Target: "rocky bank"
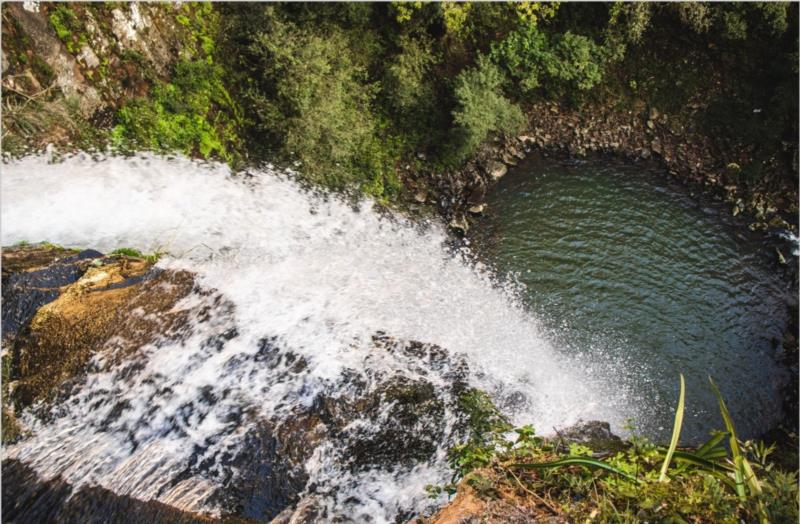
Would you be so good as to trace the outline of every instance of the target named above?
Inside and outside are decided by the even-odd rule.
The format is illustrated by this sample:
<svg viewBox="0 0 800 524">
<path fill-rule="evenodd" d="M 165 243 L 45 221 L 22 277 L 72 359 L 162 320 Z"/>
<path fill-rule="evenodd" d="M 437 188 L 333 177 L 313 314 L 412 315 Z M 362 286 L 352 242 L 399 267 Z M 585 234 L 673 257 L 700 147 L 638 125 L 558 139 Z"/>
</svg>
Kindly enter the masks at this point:
<svg viewBox="0 0 800 524">
<path fill-rule="evenodd" d="M 408 200 L 420 204 L 434 204 L 449 220 L 451 227 L 466 233 L 473 216 L 482 214 L 486 190 L 528 154 L 562 155 L 580 158 L 595 155 L 609 155 L 623 158 L 631 162 L 655 162 L 663 166 L 667 173 L 696 191 L 729 202 L 733 216 L 742 215 L 750 230 L 798 232 L 797 145 L 786 145 L 794 154 L 792 165 L 788 166 L 775 161 L 767 175 L 755 183 L 749 183 L 741 173 L 741 166 L 748 161 L 749 149 L 746 144 L 722 145 L 701 133 L 684 117 L 672 117 L 642 103 L 633 109 L 625 110 L 588 104 L 578 110 L 553 102 L 536 104 L 528 110 L 528 128 L 518 136 L 498 136 L 461 170 L 441 173 L 425 171 L 405 173 Z"/>
</svg>

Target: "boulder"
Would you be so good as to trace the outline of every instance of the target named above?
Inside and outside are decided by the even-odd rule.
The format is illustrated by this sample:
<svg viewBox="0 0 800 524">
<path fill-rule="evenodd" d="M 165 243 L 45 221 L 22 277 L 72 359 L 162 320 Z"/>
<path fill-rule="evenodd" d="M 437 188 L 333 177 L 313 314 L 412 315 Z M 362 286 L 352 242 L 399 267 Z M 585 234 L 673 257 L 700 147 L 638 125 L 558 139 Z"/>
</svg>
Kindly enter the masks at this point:
<svg viewBox="0 0 800 524">
<path fill-rule="evenodd" d="M 156 269 L 147 260 L 122 256 L 105 257 L 97 251 L 87 250 L 78 253 L 50 246 L 32 246 L 3 250 L 3 319 L 4 345 L 11 349 L 11 379 L 15 381 L 14 401 L 18 406 L 26 406 L 36 401 L 52 398 L 60 385 L 79 376 L 92 356 L 114 339 L 113 361 L 117 361 L 156 337 L 178 337 L 190 313 L 173 311 L 173 306 L 194 288 L 194 278 L 187 272 L 175 272 Z"/>
<path fill-rule="evenodd" d="M 482 214 L 485 210 L 487 205 L 484 203 L 480 203 L 482 204 L 477 204 L 473 205 L 468 208 L 468 212 L 472 214 L 478 215 Z"/>
<path fill-rule="evenodd" d="M 561 444 L 579 444 L 588 447 L 597 453 L 606 452 L 616 452 L 626 448 L 625 443 L 617 436 L 611 432 L 610 426 L 607 422 L 597 421 L 579 422 L 567 428 L 557 431 L 555 441 Z"/>
<path fill-rule="evenodd" d="M 492 160 L 486 163 L 485 170 L 486 174 L 495 180 L 502 178 L 506 174 L 508 169 L 507 166 L 502 163 L 497 161 Z"/>
<path fill-rule="evenodd" d="M 462 234 L 466 234 L 469 229 L 469 225 L 467 219 L 462 215 L 458 215 L 453 217 L 448 224 L 450 228 L 460 231 Z"/>
</svg>

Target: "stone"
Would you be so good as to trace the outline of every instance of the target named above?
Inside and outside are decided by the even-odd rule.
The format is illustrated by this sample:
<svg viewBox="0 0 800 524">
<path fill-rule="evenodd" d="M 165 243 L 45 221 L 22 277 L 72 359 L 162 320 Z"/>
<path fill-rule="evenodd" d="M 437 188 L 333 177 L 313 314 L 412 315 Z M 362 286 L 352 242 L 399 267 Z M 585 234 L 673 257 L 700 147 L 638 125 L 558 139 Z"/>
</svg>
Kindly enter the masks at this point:
<svg viewBox="0 0 800 524">
<path fill-rule="evenodd" d="M 78 55 L 78 59 L 85 64 L 88 68 L 97 68 L 100 64 L 100 60 L 94 52 L 88 45 L 82 46 L 80 54 Z"/>
<path fill-rule="evenodd" d="M 41 307 L 57 298 L 65 287 L 74 283 L 82 277 L 94 258 L 103 254 L 90 250 L 78 253 L 74 251 L 54 246 L 44 245 L 34 245 L 3 250 L 2 259 L 3 272 L 2 285 L 2 331 L 4 340 L 15 337 L 17 333 L 27 326 L 36 313 Z"/>
<path fill-rule="evenodd" d="M 184 511 L 156 500 L 144 501 L 125 495 L 121 495 L 100 486 L 72 485 L 58 476 L 46 480 L 42 478 L 30 467 L 15 459 L 7 459 L 2 461 L 2 476 L 3 520 L 10 522 L 127 522 L 133 520 L 139 522 L 168 522 L 178 524 L 209 524 L 216 521 L 208 516 Z M 224 522 L 244 524 L 241 519 L 233 518 Z"/>
<path fill-rule="evenodd" d="M 586 422 L 580 421 L 574 425 L 556 432 L 557 437 L 554 439 L 562 444 L 578 444 L 586 446 L 596 452 L 616 452 L 625 449 L 626 445 L 620 438 L 612 433 L 609 423 L 595 420 Z"/>
<path fill-rule="evenodd" d="M 113 339 L 124 342 L 116 343 L 112 361 L 117 361 L 157 337 L 180 338 L 190 312 L 174 310 L 174 305 L 194 288 L 194 278 L 189 272 L 160 270 L 145 260 L 126 257 L 105 257 L 99 252 L 88 250 L 63 258 L 57 258 L 42 268 L 24 270 L 26 263 L 35 266 L 36 262 L 23 259 L 18 250 L 3 253 L 4 269 L 12 272 L 3 277 L 3 329 L 18 334 L 13 345 L 14 376 L 19 380 L 14 393 L 21 406 L 52 398 L 61 384 L 80 375 L 93 355 Z M 46 256 L 38 247 L 32 247 L 33 257 L 43 261 Z M 132 310 L 139 310 L 143 314 L 131 315 Z M 55 354 L 62 355 L 58 360 L 50 357 Z M 11 268 L 6 268 L 6 260 L 10 260 Z"/>
<path fill-rule="evenodd" d="M 414 195 L 414 200 L 419 203 L 424 204 L 427 200 L 427 192 L 424 190 L 418 190 Z"/>
<path fill-rule="evenodd" d="M 487 163 L 485 170 L 490 177 L 495 180 L 502 178 L 507 172 L 507 166 L 500 162 L 492 160 Z"/>
<path fill-rule="evenodd" d="M 466 202 L 470 205 L 477 205 L 482 203 L 485 199 L 486 192 L 486 188 L 484 184 L 479 184 L 472 190 Z"/>
<path fill-rule="evenodd" d="M 468 232 L 469 228 L 469 224 L 464 216 L 454 216 L 450 221 L 448 225 L 452 229 L 461 231 L 464 235 Z"/>
<path fill-rule="evenodd" d="M 482 204 L 477 204 L 470 207 L 468 209 L 469 212 L 477 215 L 482 214 L 487 206 L 485 203 L 480 203 Z"/>
<path fill-rule="evenodd" d="M 660 138 L 656 137 L 651 143 L 651 151 L 657 154 L 661 154 L 663 152 L 662 145 Z"/>
<path fill-rule="evenodd" d="M 511 166 L 516 166 L 518 162 L 516 158 L 509 153 L 504 153 L 502 156 L 502 160 L 504 164 Z"/>
</svg>

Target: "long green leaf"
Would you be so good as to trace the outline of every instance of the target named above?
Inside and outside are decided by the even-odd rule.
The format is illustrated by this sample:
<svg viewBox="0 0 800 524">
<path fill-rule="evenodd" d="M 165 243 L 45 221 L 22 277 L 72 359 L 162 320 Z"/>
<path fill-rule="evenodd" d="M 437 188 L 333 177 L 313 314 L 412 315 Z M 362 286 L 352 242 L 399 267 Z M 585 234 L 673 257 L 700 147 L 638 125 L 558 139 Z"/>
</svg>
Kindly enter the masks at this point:
<svg viewBox="0 0 800 524">
<path fill-rule="evenodd" d="M 728 436 L 728 433 L 720 431 L 715 433 L 708 441 L 695 451 L 695 455 L 706 459 L 721 458 L 727 456 L 727 450 L 719 444 Z"/>
<path fill-rule="evenodd" d="M 697 456 L 698 454 L 684 451 L 676 450 L 674 453 L 673 460 L 690 464 L 701 468 L 707 471 L 732 472 L 733 468 L 723 463 L 715 462 L 706 458 Z"/>
<path fill-rule="evenodd" d="M 678 404 L 676 409 L 672 435 L 669 447 L 665 458 L 661 468 L 659 480 L 661 482 L 666 481 L 668 468 L 674 452 L 677 447 L 682 426 L 685 404 L 685 385 L 684 376 L 680 373 L 680 388 Z"/>
<path fill-rule="evenodd" d="M 609 471 L 633 481 L 636 481 L 635 477 L 605 462 L 588 457 L 567 457 L 552 462 L 532 463 L 522 463 L 510 464 L 509 467 L 524 469 L 540 469 L 553 468 L 565 466 L 576 465 L 587 467 L 593 467 L 603 469 Z"/>
<path fill-rule="evenodd" d="M 712 462 L 706 459 L 699 457 L 692 453 L 676 451 L 673 458 L 674 462 L 680 462 L 692 465 L 701 469 L 705 472 L 715 477 L 724 483 L 734 491 L 736 486 L 727 473 L 734 471 L 732 467 L 723 464 Z"/>
<path fill-rule="evenodd" d="M 709 378 L 712 388 L 718 399 L 720 410 L 722 416 L 728 432 L 730 436 L 729 441 L 734 464 L 734 477 L 736 481 L 736 491 L 741 500 L 746 499 L 745 483 L 749 487 L 752 494 L 757 495 L 761 493 L 761 486 L 749 462 L 741 452 L 732 419 L 720 391 L 710 376 Z"/>
</svg>

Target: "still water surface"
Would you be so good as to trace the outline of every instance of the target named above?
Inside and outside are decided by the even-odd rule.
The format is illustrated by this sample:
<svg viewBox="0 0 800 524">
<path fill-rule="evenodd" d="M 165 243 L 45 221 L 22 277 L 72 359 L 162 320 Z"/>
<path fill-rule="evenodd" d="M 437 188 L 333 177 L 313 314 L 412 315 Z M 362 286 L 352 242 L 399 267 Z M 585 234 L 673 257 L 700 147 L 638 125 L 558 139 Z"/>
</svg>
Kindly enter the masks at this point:
<svg viewBox="0 0 800 524">
<path fill-rule="evenodd" d="M 640 433 L 659 439 L 668 439 L 678 392 L 678 374 L 686 376 L 687 406 L 682 442 L 704 440 L 711 429 L 722 427 L 715 398 L 707 383 L 710 374 L 722 389 L 742 436 L 756 436 L 781 419 L 780 385 L 787 379 L 785 371 L 773 359 L 787 322 L 785 302 L 788 291 L 774 268 L 773 253 L 740 224 L 735 224 L 724 207 L 715 203 L 699 202 L 656 170 L 622 164 L 574 163 L 534 160 L 511 171 L 488 195 L 488 214 L 474 235 L 478 252 L 504 275 L 524 285 L 523 298 L 547 328 L 548 334 L 563 351 L 592 360 L 611 362 L 619 381 L 639 405 L 641 414 L 633 423 Z"/>
</svg>

